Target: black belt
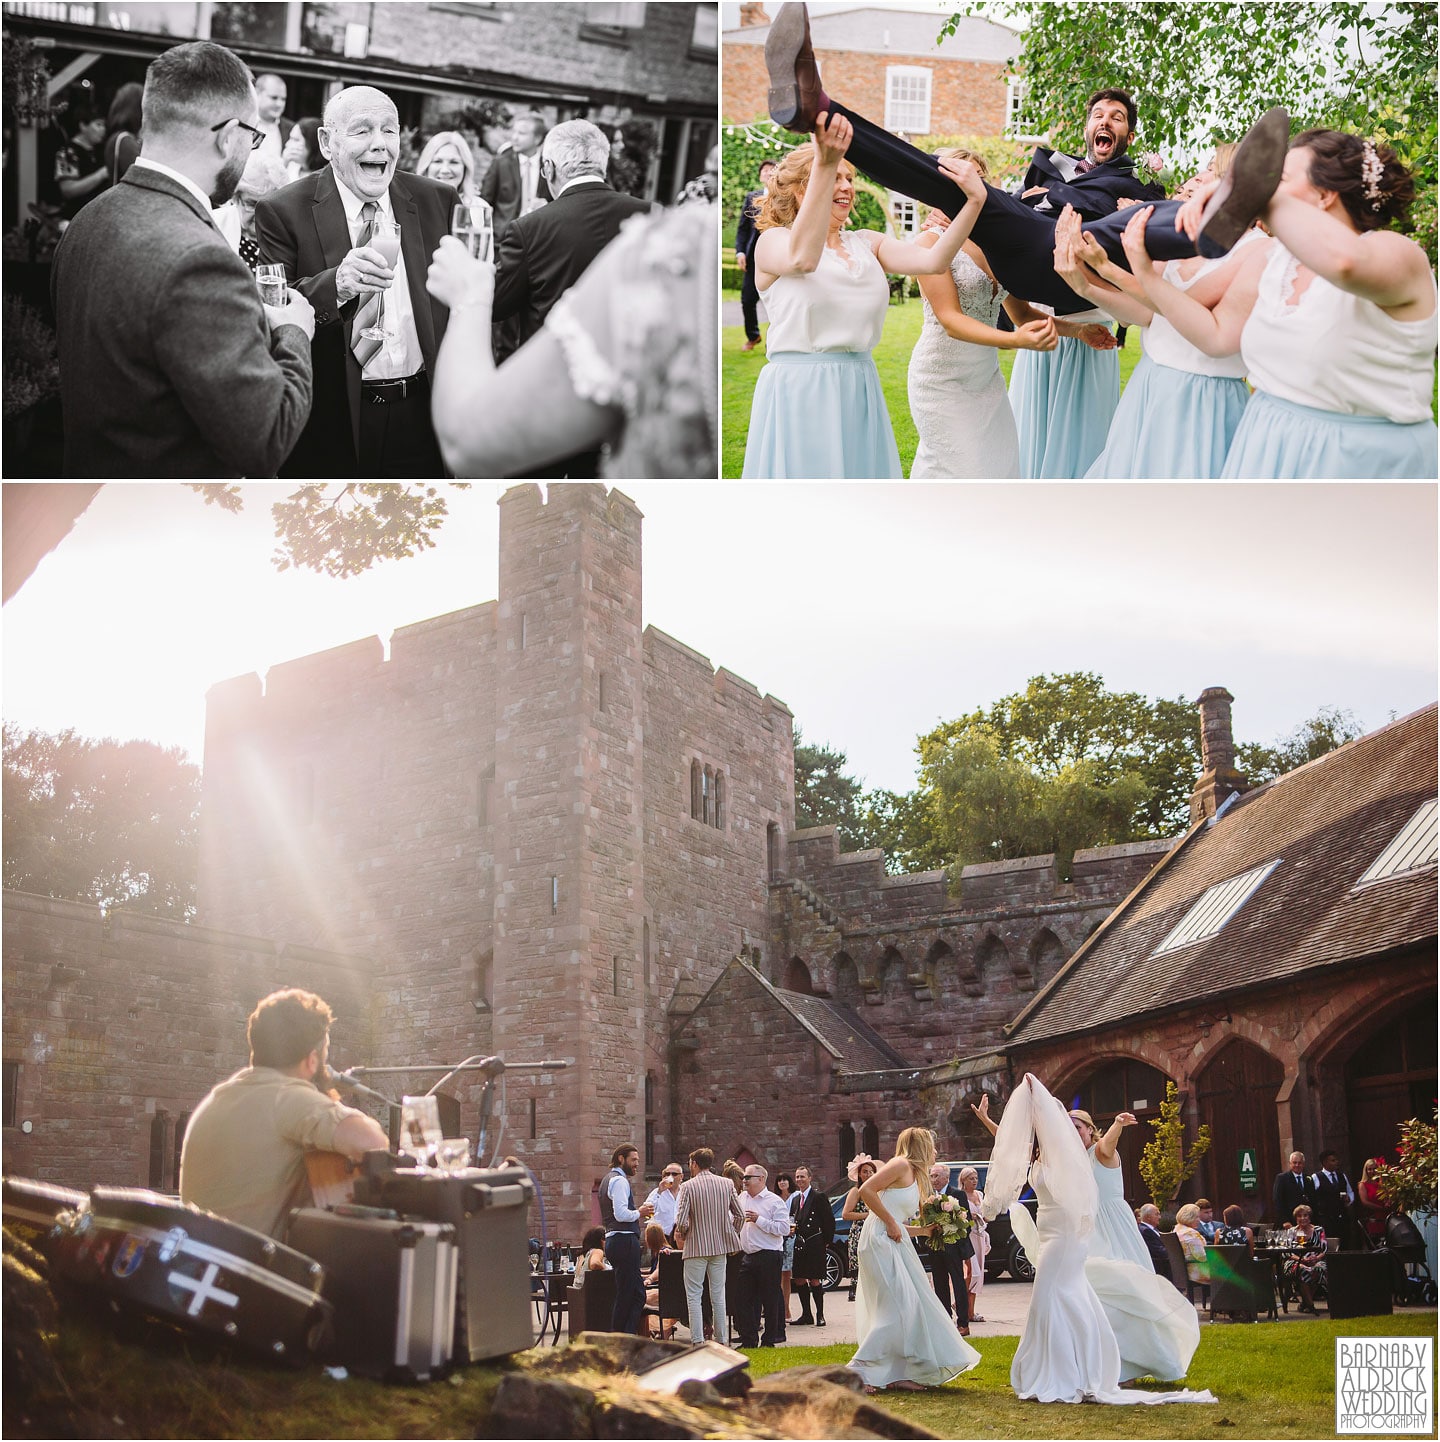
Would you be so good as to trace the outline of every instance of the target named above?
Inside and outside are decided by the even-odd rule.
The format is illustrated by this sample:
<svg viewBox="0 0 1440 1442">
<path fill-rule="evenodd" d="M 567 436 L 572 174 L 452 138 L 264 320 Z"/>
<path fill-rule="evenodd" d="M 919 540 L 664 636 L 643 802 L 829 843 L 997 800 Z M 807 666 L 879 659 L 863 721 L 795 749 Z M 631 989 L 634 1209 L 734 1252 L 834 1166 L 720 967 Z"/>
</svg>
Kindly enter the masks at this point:
<svg viewBox="0 0 1440 1442">
<path fill-rule="evenodd" d="M 416 394 L 424 394 L 428 389 L 428 375 L 422 370 L 409 377 L 381 380 L 362 379 L 362 391 L 367 403 L 381 405 L 397 402 Z"/>
</svg>

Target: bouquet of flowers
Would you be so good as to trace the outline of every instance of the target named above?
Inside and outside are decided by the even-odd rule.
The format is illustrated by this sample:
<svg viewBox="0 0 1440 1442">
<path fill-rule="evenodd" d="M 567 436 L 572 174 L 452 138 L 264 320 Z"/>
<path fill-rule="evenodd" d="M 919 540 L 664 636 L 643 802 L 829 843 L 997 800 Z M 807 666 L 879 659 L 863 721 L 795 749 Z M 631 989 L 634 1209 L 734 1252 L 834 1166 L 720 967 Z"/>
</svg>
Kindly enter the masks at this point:
<svg viewBox="0 0 1440 1442">
<path fill-rule="evenodd" d="M 933 1226 L 937 1229 L 929 1236 L 929 1245 L 933 1251 L 942 1251 L 946 1245 L 960 1242 L 967 1236 L 971 1228 L 970 1213 L 956 1198 L 936 1193 L 922 1205 L 916 1226 Z"/>
</svg>

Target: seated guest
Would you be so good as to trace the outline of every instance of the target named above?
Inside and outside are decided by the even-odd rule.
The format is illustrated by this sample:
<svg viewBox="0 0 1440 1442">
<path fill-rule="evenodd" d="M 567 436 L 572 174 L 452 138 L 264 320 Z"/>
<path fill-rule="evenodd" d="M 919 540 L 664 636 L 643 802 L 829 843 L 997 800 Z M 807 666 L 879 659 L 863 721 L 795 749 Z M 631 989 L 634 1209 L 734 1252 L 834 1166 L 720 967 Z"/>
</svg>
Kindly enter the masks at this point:
<svg viewBox="0 0 1440 1442">
<path fill-rule="evenodd" d="M 1156 1273 L 1170 1281 L 1175 1282 L 1168 1252 L 1158 1230 L 1161 1217 L 1159 1208 L 1148 1202 L 1139 1208 L 1137 1214 L 1137 1224 Z"/>
<path fill-rule="evenodd" d="M 449 130 L 436 133 L 424 146 L 417 162 L 415 173 L 453 187 L 466 202 L 478 195 L 475 173 L 475 159 L 468 143 L 459 131 Z"/>
<path fill-rule="evenodd" d="M 1200 1219 L 1198 1207 L 1194 1204 L 1186 1204 L 1177 1211 L 1174 1232 L 1181 1245 L 1186 1261 L 1187 1275 L 1191 1283 L 1208 1285 L 1209 1279 L 1206 1261 L 1206 1242 L 1197 1225 Z"/>
<path fill-rule="evenodd" d="M 1285 1246 L 1295 1250 L 1282 1261 L 1284 1277 L 1299 1293 L 1301 1298 L 1300 1310 L 1316 1313 L 1315 1299 L 1327 1295 L 1328 1270 L 1326 1261 L 1327 1241 L 1324 1229 L 1313 1224 L 1311 1207 L 1302 1203 L 1294 1209 L 1294 1225 L 1285 1232 L 1282 1239 Z"/>
<path fill-rule="evenodd" d="M 1245 1245 L 1250 1255 L 1254 1255 L 1254 1234 L 1252 1228 L 1245 1223 L 1243 1210 L 1237 1205 L 1231 1205 L 1224 1210 L 1222 1223 L 1215 1228 L 1214 1241 L 1216 1245 Z"/>
<path fill-rule="evenodd" d="M 610 1265 L 604 1254 L 605 1231 L 603 1226 L 595 1226 L 587 1231 L 582 1242 L 582 1261 L 577 1271 L 594 1271 L 610 1269 Z"/>
<path fill-rule="evenodd" d="M 180 1176 L 181 1200 L 273 1236 L 283 1236 L 290 1208 L 312 1204 L 304 1156 L 311 1151 L 337 1152 L 358 1162 L 369 1150 L 388 1148 L 387 1134 L 369 1115 L 341 1104 L 319 1089 L 318 1079 L 324 1075 L 332 1013 L 320 996 L 297 988 L 274 992 L 258 1004 L 246 1023 L 251 1063 L 211 1090 L 192 1116 L 183 1141 Z"/>
<path fill-rule="evenodd" d="M 1218 1225 L 1214 1217 L 1213 1206 L 1209 1199 L 1201 1198 L 1195 1203 L 1199 1219 L 1195 1226 L 1207 1243 L 1213 1243 L 1215 1238 L 1215 1232 Z"/>
</svg>

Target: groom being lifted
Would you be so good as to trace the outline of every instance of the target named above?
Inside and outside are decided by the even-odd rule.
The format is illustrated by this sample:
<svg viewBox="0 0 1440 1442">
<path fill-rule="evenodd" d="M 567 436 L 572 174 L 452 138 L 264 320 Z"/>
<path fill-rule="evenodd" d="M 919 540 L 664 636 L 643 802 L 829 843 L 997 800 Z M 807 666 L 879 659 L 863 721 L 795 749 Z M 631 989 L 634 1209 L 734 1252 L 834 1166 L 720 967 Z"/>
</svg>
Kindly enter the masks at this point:
<svg viewBox="0 0 1440 1442">
<path fill-rule="evenodd" d="M 1017 297 L 1049 305 L 1060 316 L 1091 308 L 1054 273 L 1054 224 L 1066 204 L 1079 211 L 1086 227 L 1117 264 L 1129 269 L 1121 241 L 1125 218 L 1116 212 L 1121 198 L 1158 204 L 1146 232 L 1149 254 L 1159 260 L 1225 253 L 1263 207 L 1277 187 L 1288 141 L 1288 118 L 1283 110 L 1271 110 L 1251 129 L 1233 159 L 1229 174 L 1209 202 L 1200 228 L 1200 247 L 1173 223 L 1179 204 L 1165 201 L 1158 187 L 1140 181 L 1126 152 L 1136 124 L 1135 103 L 1124 90 L 1100 90 L 1089 100 L 1085 129 L 1086 155 L 1082 158 L 1040 148 L 1035 153 L 1019 197 L 987 184 L 987 197 L 971 232 L 1000 284 Z M 821 112 L 847 118 L 855 130 L 845 157 L 880 184 L 941 211 L 954 202 L 954 184 L 944 172 L 947 165 L 831 99 L 823 89 L 810 38 L 805 4 L 785 3 L 772 23 L 765 44 L 771 119 L 798 134 L 813 130 Z"/>
</svg>

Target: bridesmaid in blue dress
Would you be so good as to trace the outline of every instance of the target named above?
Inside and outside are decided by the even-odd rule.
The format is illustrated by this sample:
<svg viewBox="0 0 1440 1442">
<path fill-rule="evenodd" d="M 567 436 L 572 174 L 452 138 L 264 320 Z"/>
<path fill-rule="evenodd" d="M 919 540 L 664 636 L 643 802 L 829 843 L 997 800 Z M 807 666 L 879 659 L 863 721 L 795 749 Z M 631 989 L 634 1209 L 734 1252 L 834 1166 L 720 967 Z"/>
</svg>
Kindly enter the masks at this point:
<svg viewBox="0 0 1440 1442">
<path fill-rule="evenodd" d="M 964 242 L 985 198 L 984 185 L 972 163 L 958 159 L 943 162 L 966 202 L 933 248 L 928 249 L 871 231 L 846 231 L 854 196 L 853 168 L 842 160 L 854 132 L 848 119 L 821 114 L 813 142 L 800 145 L 781 160 L 758 216 L 754 261 L 756 283 L 770 317 L 766 363 L 756 383 L 742 475 L 746 478 L 901 478 L 899 457 L 872 351 L 882 335 L 890 295 L 886 274 L 944 274 Z"/>
<path fill-rule="evenodd" d="M 1437 472 L 1437 431 L 1430 408 L 1437 326 L 1436 285 L 1425 251 L 1409 238 L 1380 228 L 1404 216 L 1415 195 L 1412 177 L 1387 145 L 1334 130 L 1310 130 L 1292 139 L 1278 190 L 1260 217 L 1276 239 L 1271 247 L 1252 247 L 1213 312 L 1155 275 L 1144 245 L 1148 209 L 1142 207 L 1125 231 L 1125 251 L 1148 299 L 1190 341 L 1210 356 L 1240 351 L 1255 390 L 1227 457 L 1223 477 L 1330 479 L 1339 478 L 1435 479 Z M 1181 211 L 1180 222 L 1191 234 L 1205 197 L 1199 195 Z"/>
</svg>

